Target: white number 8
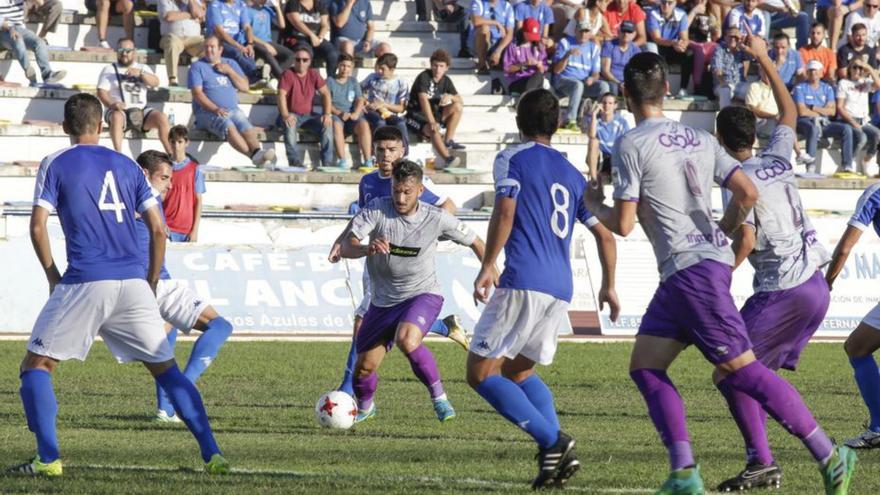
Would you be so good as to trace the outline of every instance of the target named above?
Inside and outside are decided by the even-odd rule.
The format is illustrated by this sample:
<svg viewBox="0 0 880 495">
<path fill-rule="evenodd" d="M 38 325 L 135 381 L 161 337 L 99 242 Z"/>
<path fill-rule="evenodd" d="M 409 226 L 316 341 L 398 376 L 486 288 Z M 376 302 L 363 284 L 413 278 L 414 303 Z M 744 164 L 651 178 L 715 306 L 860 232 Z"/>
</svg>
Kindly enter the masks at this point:
<svg viewBox="0 0 880 495">
<path fill-rule="evenodd" d="M 126 208 L 124 203 L 120 201 L 119 195 L 114 176 L 112 171 L 108 170 L 105 175 L 98 204 L 99 210 L 107 210 L 115 212 L 116 220 L 120 224 L 124 221 L 123 212 Z M 108 192 L 110 197 L 108 203 Z"/>
<path fill-rule="evenodd" d="M 558 183 L 553 183 L 550 189 L 551 201 L 553 202 L 554 208 L 550 221 L 550 225 L 555 235 L 563 239 L 567 237 L 570 227 L 569 214 L 568 209 L 570 201 L 570 196 L 569 192 L 565 187 Z M 561 203 L 557 202 L 557 193 L 561 193 L 562 199 Z M 559 217 L 561 215 L 562 225 L 559 225 Z"/>
</svg>

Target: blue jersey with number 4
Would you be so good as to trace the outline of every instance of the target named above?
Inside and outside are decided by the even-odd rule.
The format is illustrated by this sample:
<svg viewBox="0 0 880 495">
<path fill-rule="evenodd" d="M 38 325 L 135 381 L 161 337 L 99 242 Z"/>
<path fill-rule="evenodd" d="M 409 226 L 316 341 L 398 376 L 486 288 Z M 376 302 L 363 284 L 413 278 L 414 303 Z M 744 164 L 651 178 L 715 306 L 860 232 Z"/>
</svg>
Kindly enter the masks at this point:
<svg viewBox="0 0 880 495">
<path fill-rule="evenodd" d="M 34 205 L 53 211 L 57 211 L 66 241 L 67 267 L 60 283 L 71 284 L 107 280 L 144 279 L 145 275 L 141 262 L 134 215 L 156 206 L 157 202 L 139 166 L 129 158 L 105 147 L 94 145 L 76 145 L 47 156 L 41 163 L 35 186 Z"/>
<path fill-rule="evenodd" d="M 512 198 L 517 201 L 511 234 L 505 246 L 505 265 L 498 287 L 542 292 L 567 302 L 572 299 L 573 285 L 569 254 L 574 221 L 578 220 L 591 227 L 598 222 L 583 205 L 583 193 L 587 183 L 584 177 L 562 154 L 550 147 L 534 142 L 529 142 L 503 150 L 496 157 L 494 164 L 495 198 Z"/>
</svg>

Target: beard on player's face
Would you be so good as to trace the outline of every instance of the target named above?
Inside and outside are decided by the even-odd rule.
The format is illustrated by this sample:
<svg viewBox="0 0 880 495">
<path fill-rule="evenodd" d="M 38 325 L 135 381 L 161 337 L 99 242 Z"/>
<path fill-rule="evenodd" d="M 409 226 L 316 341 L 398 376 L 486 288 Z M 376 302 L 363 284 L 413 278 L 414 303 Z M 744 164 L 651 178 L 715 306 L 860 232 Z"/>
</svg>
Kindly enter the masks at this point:
<svg viewBox="0 0 880 495">
<path fill-rule="evenodd" d="M 423 191 L 423 185 L 414 179 L 408 179 L 401 182 L 394 181 L 392 184 L 392 197 L 395 209 L 400 215 L 408 215 L 414 212 L 417 206 L 418 199 Z"/>
</svg>

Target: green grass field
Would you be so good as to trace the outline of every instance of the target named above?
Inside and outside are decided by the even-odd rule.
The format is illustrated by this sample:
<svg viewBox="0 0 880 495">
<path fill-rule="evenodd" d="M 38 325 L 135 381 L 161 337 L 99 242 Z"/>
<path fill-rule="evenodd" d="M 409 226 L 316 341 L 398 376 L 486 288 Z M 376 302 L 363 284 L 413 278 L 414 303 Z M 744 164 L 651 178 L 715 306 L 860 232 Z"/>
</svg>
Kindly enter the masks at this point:
<svg viewBox="0 0 880 495">
<path fill-rule="evenodd" d="M 381 371 L 377 396 L 378 418 L 345 432 L 319 429 L 314 417 L 313 404 L 321 393 L 337 385 L 347 345 L 343 343 L 229 343 L 199 383 L 221 447 L 237 472 L 224 478 L 204 475 L 196 444 L 183 426 L 151 424 L 154 402 L 153 383 L 141 365 L 117 366 L 101 343 L 95 346 L 87 363 L 65 362 L 54 379 L 60 405 L 59 434 L 66 474 L 60 479 L 36 479 L 0 474 L 0 493 L 289 493 L 525 493 L 536 470 L 533 458 L 536 450 L 530 439 L 495 413 L 464 381 L 465 352 L 447 343 L 429 344 L 438 358 L 448 392 L 460 416 L 445 425 L 436 421 L 425 390 L 412 375 L 407 361 L 397 352 L 390 354 Z M 554 364 L 540 372 L 555 393 L 563 427 L 577 438 L 579 455 L 584 467 L 566 490 L 581 493 L 653 493 L 667 474 L 666 456 L 627 371 L 629 344 L 562 344 Z M 686 401 L 694 448 L 709 488 L 743 466 L 741 441 L 721 397 L 709 381 L 710 367 L 690 348 L 670 372 Z M 866 416 L 841 345 L 810 345 L 804 356 L 800 373 L 786 375 L 800 388 L 825 429 L 840 441 L 858 432 Z M 34 454 L 34 439 L 26 427 L 18 395 L 17 368 L 25 343 L 0 341 L 0 465 L 20 463 Z M 774 424 L 770 426 L 771 443 L 784 473 L 782 494 L 821 494 L 820 475 L 801 444 Z M 880 452 L 862 452 L 851 494 L 880 494 Z M 181 343 L 177 352 L 184 363 L 191 344 Z"/>
</svg>

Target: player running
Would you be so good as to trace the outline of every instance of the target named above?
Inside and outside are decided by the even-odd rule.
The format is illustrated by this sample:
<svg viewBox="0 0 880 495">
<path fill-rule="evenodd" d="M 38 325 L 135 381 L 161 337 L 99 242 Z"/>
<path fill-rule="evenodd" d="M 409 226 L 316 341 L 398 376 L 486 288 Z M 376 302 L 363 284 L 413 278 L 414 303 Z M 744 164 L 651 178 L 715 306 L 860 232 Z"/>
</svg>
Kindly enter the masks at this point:
<svg viewBox="0 0 880 495">
<path fill-rule="evenodd" d="M 566 327 L 567 309 L 573 293 L 573 286 L 569 252 L 574 221 L 581 221 L 590 228 L 596 238 L 603 271 L 603 281 L 599 296 L 600 306 L 609 303 L 612 321 L 618 319 L 619 305 L 614 288 L 616 249 L 614 237 L 584 207 L 582 199 L 587 183 L 582 174 L 559 152 L 549 146 L 557 127 L 558 101 L 548 90 L 527 91 L 518 104 L 516 120 L 523 142 L 499 153 L 494 161 L 495 203 L 487 236 L 487 247 L 481 270 L 475 282 L 474 298 L 487 304 L 475 328 L 467 364 L 468 384 L 504 417 L 531 435 L 538 445 L 538 474 L 531 483 L 534 489 L 563 485 L 581 466 L 574 453 L 575 441 L 560 429 L 552 393 L 534 370 L 535 364 L 550 365 L 555 354 L 558 332 Z M 499 279 L 493 266 L 503 247 L 506 255 L 504 271 Z M 498 286 L 490 300 L 490 290 Z"/>
<path fill-rule="evenodd" d="M 766 41 L 749 35 L 741 50 L 756 60 L 768 76 L 780 113 L 779 121 L 766 147 L 755 157 L 752 152 L 756 137 L 756 116 L 745 107 L 726 107 L 718 114 L 716 124 L 718 138 L 730 156 L 742 163 L 743 170 L 759 191 L 755 207 L 741 228 L 735 231 L 733 242 L 736 267 L 747 257 L 755 270 L 753 284 L 755 291 L 740 311 L 757 359 L 772 371 L 781 368 L 794 370 L 802 351 L 824 318 L 830 301 L 830 293 L 820 268 L 829 263 L 829 254 L 816 238 L 816 232 L 804 211 L 790 160 L 792 147 L 796 139 L 797 107 L 767 53 Z M 746 468 L 736 476 L 718 485 L 718 491 L 734 491 L 780 486 L 782 474 L 771 453 L 766 432 L 766 415 L 758 402 L 716 377 L 717 383 L 745 440 Z"/>
<path fill-rule="evenodd" d="M 668 451 L 672 472 L 657 494 L 704 494 L 703 483 L 692 453 L 682 400 L 666 371 L 685 346 L 693 343 L 716 368 L 719 388 L 736 390 L 752 398 L 770 415 L 803 442 L 819 465 L 827 494 L 846 494 L 856 463 L 855 453 L 847 447 L 835 447 L 815 420 L 795 388 L 756 359 L 746 327 L 730 293 L 731 269 L 735 259 L 727 238 L 743 224 L 757 199 L 757 190 L 737 161 L 726 154 L 716 139 L 708 133 L 671 120 L 662 115 L 663 99 L 668 90 L 666 62 L 657 54 L 645 53 L 635 55 L 625 67 L 625 97 L 638 125 L 621 138 L 613 159 L 614 207 L 604 206 L 601 184 L 588 190 L 587 206 L 602 223 L 614 232 L 626 236 L 634 229 L 636 214 L 653 248 L 660 273 L 660 284 L 643 318 L 631 356 L 630 375 L 647 402 L 649 414 Z M 719 224 L 712 219 L 711 194 L 712 180 L 730 191 L 732 198 Z"/>
<path fill-rule="evenodd" d="M 378 381 L 377 371 L 387 351 L 395 343 L 407 357 L 416 376 L 429 390 L 436 414 L 440 422 L 455 418 L 455 412 L 445 393 L 434 357 L 422 341 L 441 308 L 443 300 L 437 280 L 434 254 L 440 237 L 471 248 L 478 258 L 483 259 L 484 242 L 463 223 L 444 210 L 420 201 L 424 189 L 422 168 L 417 164 L 404 160 L 394 166 L 392 174 L 392 196 L 373 200 L 353 218 L 341 247 L 341 256 L 347 258 L 367 257 L 366 268 L 370 274 L 372 298 L 355 340 L 357 355 L 353 385 L 358 404 L 357 423 L 376 415 L 373 397 Z M 361 241 L 369 237 L 369 245 L 361 245 Z"/>
<path fill-rule="evenodd" d="M 165 336 L 154 293 L 160 276 L 165 244 L 164 225 L 154 196 L 139 167 L 124 155 L 98 145 L 102 119 L 101 103 L 94 96 L 80 92 L 65 102 L 63 126 L 73 145 L 46 157 L 42 162 L 37 177 L 31 223 L 31 236 L 37 256 L 49 283 L 50 297 L 36 321 L 21 368 L 21 396 L 29 428 L 36 436 L 38 454 L 33 459 L 10 470 L 19 473 L 57 476 L 63 474 L 56 432 L 57 401 L 54 394 L 51 375 L 60 361 L 71 359 L 84 360 L 96 336 L 101 336 L 111 352 L 119 362 L 141 361 L 166 391 L 179 414 L 198 442 L 207 472 L 220 475 L 229 471 L 229 466 L 216 444 L 200 394 L 192 382 L 179 371 Z M 49 214 L 56 209 L 65 235 L 68 266 L 62 278 L 53 258 L 46 225 Z M 146 281 L 137 240 L 135 212 L 141 214 L 150 234 L 150 260 Z"/>
<path fill-rule="evenodd" d="M 160 316 L 172 326 L 167 333 L 167 339 L 173 350 L 175 346 L 178 329 L 188 334 L 192 328 L 204 333 L 195 342 L 183 374 L 194 383 L 214 360 L 220 349 L 232 333 L 233 327 L 231 323 L 219 315 L 214 308 L 191 290 L 185 283 L 171 278 L 163 263 L 156 293 Z M 170 156 L 165 153 L 153 150 L 148 150 L 140 154 L 137 159 L 159 204 L 159 210 L 164 222 L 164 211 L 160 200 L 171 186 L 172 164 Z M 167 394 L 156 382 L 157 405 L 156 422 L 181 422 L 180 418 L 176 416 L 174 408 Z M 141 218 L 137 223 L 138 235 L 144 267 L 147 271 L 149 263 L 149 230 Z"/>
</svg>

